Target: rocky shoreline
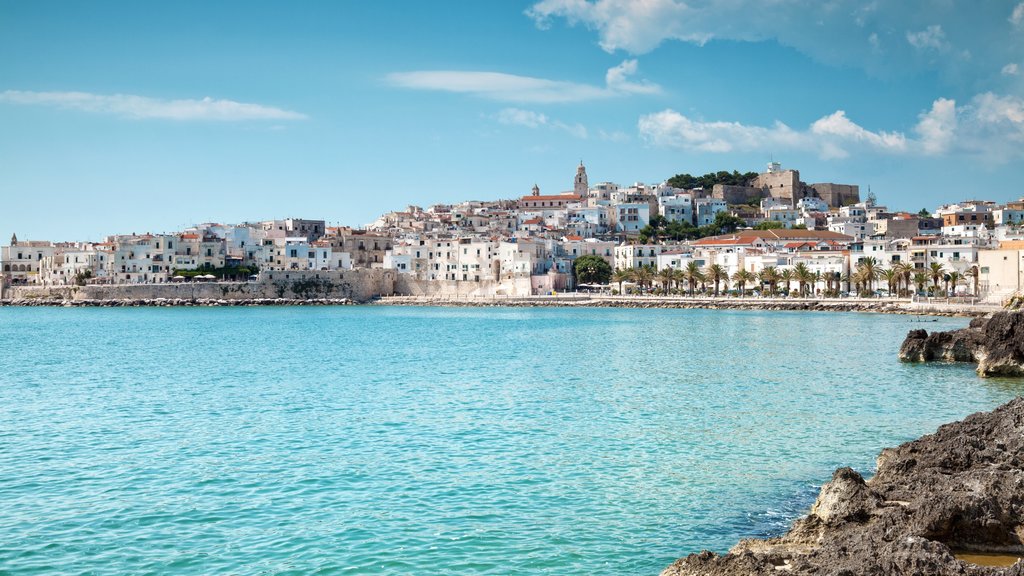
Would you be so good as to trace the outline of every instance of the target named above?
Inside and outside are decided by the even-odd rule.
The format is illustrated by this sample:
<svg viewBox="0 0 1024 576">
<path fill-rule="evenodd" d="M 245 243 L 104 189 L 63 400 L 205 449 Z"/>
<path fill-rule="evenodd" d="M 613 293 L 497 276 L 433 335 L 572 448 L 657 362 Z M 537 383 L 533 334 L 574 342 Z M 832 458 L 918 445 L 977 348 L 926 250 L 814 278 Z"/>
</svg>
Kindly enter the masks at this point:
<svg viewBox="0 0 1024 576">
<path fill-rule="evenodd" d="M 967 328 L 951 331 L 929 333 L 925 330 L 911 330 L 899 350 L 899 360 L 906 362 L 926 362 L 937 361 L 978 363 L 977 371 L 980 376 L 1024 376 L 1024 311 L 1006 311 L 996 313 L 990 316 L 974 319 Z"/>
<path fill-rule="evenodd" d="M 517 298 L 481 298 L 475 299 L 407 297 L 398 296 L 372 301 L 373 305 L 404 306 L 426 306 L 482 308 L 495 307 L 572 307 L 595 308 L 692 309 L 783 311 L 858 312 L 909 315 L 979 317 L 992 313 L 990 308 L 962 306 L 941 307 L 937 306 L 913 306 L 905 302 L 859 300 L 799 300 L 787 301 L 779 299 L 747 300 L 712 299 L 686 299 L 654 298 L 650 299 L 605 297 L 597 298 L 578 297 L 568 298 L 521 297 Z"/>
<path fill-rule="evenodd" d="M 470 307 L 475 308 L 510 307 L 528 308 L 547 307 L 658 309 L 694 309 L 778 311 L 854 312 L 931 316 L 978 317 L 991 313 L 990 309 L 976 306 L 956 305 L 912 305 L 906 302 L 859 300 L 764 299 L 746 300 L 720 298 L 716 299 L 691 299 L 656 297 L 630 298 L 573 296 L 569 297 L 508 297 L 460 298 L 404 296 L 390 296 L 366 301 L 359 301 L 347 298 L 109 298 L 98 299 L 26 298 L 0 300 L 0 306 L 59 307 L 164 307 L 180 306 L 201 307 L 224 306 L 321 306 L 352 305 Z"/>
<path fill-rule="evenodd" d="M 875 476 L 867 480 L 850 468 L 840 468 L 823 487 L 809 514 L 795 521 L 788 533 L 779 538 L 742 540 L 724 556 L 705 551 L 676 561 L 662 572 L 662 576 L 723 576 L 787 574 L 844 575 L 1024 576 L 1024 522 L 1024 398 L 1018 398 L 992 411 L 974 414 L 959 422 L 941 426 L 936 433 L 881 452 Z"/>
</svg>

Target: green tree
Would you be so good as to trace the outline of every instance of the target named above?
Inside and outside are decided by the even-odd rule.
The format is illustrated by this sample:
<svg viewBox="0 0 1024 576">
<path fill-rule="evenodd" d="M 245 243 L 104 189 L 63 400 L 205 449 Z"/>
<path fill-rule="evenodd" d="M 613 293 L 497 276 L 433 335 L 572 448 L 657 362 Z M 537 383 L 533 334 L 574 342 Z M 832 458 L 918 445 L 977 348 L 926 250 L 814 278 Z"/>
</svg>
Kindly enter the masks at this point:
<svg viewBox="0 0 1024 576">
<path fill-rule="evenodd" d="M 754 226 L 754 230 L 764 230 L 781 229 L 785 227 L 783 222 L 768 220 L 766 220 L 761 222 Z"/>
<path fill-rule="evenodd" d="M 890 296 L 894 295 L 897 293 L 901 275 L 895 267 L 887 269 L 881 271 L 881 277 L 885 279 L 887 283 L 887 286 Z"/>
<path fill-rule="evenodd" d="M 686 280 L 688 284 L 690 297 L 694 296 L 696 285 L 704 280 L 704 276 L 699 265 L 695 260 L 690 260 L 684 270 Z"/>
<path fill-rule="evenodd" d="M 900 278 L 897 284 L 897 290 L 899 293 L 900 281 L 906 287 L 906 291 L 909 292 L 911 284 L 911 279 L 915 269 L 911 263 L 901 261 L 893 265 L 893 269 L 897 271 Z"/>
<path fill-rule="evenodd" d="M 776 267 L 772 266 L 767 266 L 758 273 L 758 277 L 763 285 L 767 285 L 769 294 L 774 297 L 776 291 L 776 286 L 780 279 L 779 273 Z"/>
<path fill-rule="evenodd" d="M 925 272 L 921 271 L 922 272 L 916 272 L 913 276 L 913 281 L 916 286 L 918 292 L 923 292 L 926 282 L 927 284 L 928 277 Z"/>
<path fill-rule="evenodd" d="M 732 279 L 739 289 L 740 296 L 744 296 L 747 283 L 754 283 L 757 279 L 756 274 L 744 269 L 740 269 L 732 275 Z"/>
<path fill-rule="evenodd" d="M 578 284 L 608 284 L 612 276 L 612 269 L 606 260 L 596 255 L 584 255 L 574 259 L 573 268 L 576 278 Z"/>
<path fill-rule="evenodd" d="M 960 272 L 955 270 L 946 275 L 947 283 L 947 294 L 951 295 L 955 295 L 956 288 L 964 279 L 964 275 Z M 952 292 L 950 292 L 950 286 L 952 286 Z"/>
<path fill-rule="evenodd" d="M 944 266 L 940 263 L 936 262 L 932 262 L 929 266 L 928 273 L 933 283 L 933 291 L 937 292 L 939 281 L 943 279 L 945 272 Z"/>
<path fill-rule="evenodd" d="M 641 293 L 652 285 L 655 274 L 653 267 L 645 265 L 632 270 L 632 279 L 640 288 Z"/>
<path fill-rule="evenodd" d="M 724 280 L 728 283 L 728 275 L 725 268 L 718 264 L 713 264 L 708 266 L 705 272 L 705 278 L 712 282 L 714 287 L 714 294 L 717 298 L 719 294 L 719 285 Z"/>
<path fill-rule="evenodd" d="M 798 283 L 800 296 L 806 296 L 806 289 L 808 285 L 814 282 L 814 275 L 806 265 L 805 263 L 801 262 L 793 268 L 793 279 Z"/>
<path fill-rule="evenodd" d="M 931 216 L 930 212 L 925 208 L 923 208 L 918 212 L 918 216 L 924 218 L 930 218 Z"/>
<path fill-rule="evenodd" d="M 619 294 L 623 294 L 623 283 L 631 280 L 632 276 L 631 271 L 625 269 L 619 268 L 612 273 L 611 280 L 618 283 L 619 287 Z"/>
<path fill-rule="evenodd" d="M 874 281 L 878 279 L 880 275 L 880 270 L 878 266 L 878 260 L 872 257 L 865 257 L 858 262 L 857 267 L 857 274 L 859 282 L 867 292 L 873 291 Z"/>
<path fill-rule="evenodd" d="M 663 291 L 666 295 L 670 293 L 672 285 L 675 278 L 674 269 L 670 267 L 667 267 L 657 272 L 657 277 L 659 282 L 662 286 Z"/>
</svg>

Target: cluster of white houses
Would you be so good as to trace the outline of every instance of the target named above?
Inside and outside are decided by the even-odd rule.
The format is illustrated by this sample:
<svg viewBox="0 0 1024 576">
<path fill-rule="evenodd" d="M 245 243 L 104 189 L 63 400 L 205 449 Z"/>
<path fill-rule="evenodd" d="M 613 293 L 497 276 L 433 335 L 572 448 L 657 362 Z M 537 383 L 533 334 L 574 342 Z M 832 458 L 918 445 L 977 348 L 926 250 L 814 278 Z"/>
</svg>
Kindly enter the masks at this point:
<svg viewBox="0 0 1024 576">
<path fill-rule="evenodd" d="M 785 170 L 773 161 L 766 171 L 742 186 L 717 184 L 710 190 L 676 188 L 668 184 L 620 186 L 607 181 L 590 187 L 584 165 L 578 166 L 571 191 L 543 196 L 538 187 L 517 200 L 474 201 L 387 213 L 363 230 L 326 226 L 324 220 L 288 219 L 231 225 L 203 224 L 174 234 L 115 235 L 99 243 L 61 243 L 12 240 L 0 253 L 5 284 L 154 283 L 181 281 L 188 271 L 213 270 L 258 275 L 271 271 L 390 268 L 425 282 L 486 284 L 495 292 L 509 282 L 536 294 L 573 288 L 572 262 L 581 255 L 597 255 L 616 268 L 685 268 L 691 263 L 722 266 L 731 275 L 741 269 L 756 273 L 767 267 L 792 268 L 802 263 L 812 271 L 840 277 L 871 256 L 884 269 L 905 261 L 923 270 L 938 262 L 945 270 L 975 274 L 978 289 L 994 300 L 1024 289 L 1024 199 L 1002 205 L 987 201 L 967 201 L 940 207 L 927 215 L 894 211 L 877 204 L 872 196 L 861 202 L 858 186 L 831 183 L 805 184 L 796 170 Z M 743 220 L 748 227 L 729 234 L 682 242 L 639 243 L 640 232 L 658 215 L 661 223 L 681 222 L 697 227 L 711 225 L 723 211 Z M 779 228 L 754 229 L 765 221 Z"/>
</svg>

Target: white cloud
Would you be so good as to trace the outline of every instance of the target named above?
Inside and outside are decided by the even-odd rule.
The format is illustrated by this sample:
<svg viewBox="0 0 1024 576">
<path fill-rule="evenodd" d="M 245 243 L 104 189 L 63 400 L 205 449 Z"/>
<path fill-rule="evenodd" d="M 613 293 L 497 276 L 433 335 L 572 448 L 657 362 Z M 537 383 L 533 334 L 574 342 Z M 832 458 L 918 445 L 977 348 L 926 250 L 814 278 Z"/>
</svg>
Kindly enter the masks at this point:
<svg viewBox="0 0 1024 576">
<path fill-rule="evenodd" d="M 636 60 L 628 60 L 608 70 L 604 87 L 586 84 L 486 71 L 421 71 L 390 73 L 385 80 L 392 85 L 403 88 L 463 93 L 498 101 L 532 103 L 557 103 L 576 102 L 601 99 L 630 94 L 652 94 L 660 92 L 660 86 L 642 80 L 638 82 L 630 81 L 629 77 L 635 74 L 637 69 Z"/>
<path fill-rule="evenodd" d="M 1019 74 L 1019 69 L 1018 64 L 1014 63 L 1008 63 L 1002 68 L 1001 73 L 1005 76 L 1015 76 Z"/>
<path fill-rule="evenodd" d="M 806 135 L 797 132 L 778 121 L 771 127 L 749 126 L 734 122 L 705 122 L 692 119 L 670 109 L 660 112 L 643 116 L 639 120 L 638 127 L 642 137 L 657 145 L 672 146 L 707 152 L 723 152 L 758 150 L 768 147 L 777 146 L 789 148 L 806 148 Z"/>
<path fill-rule="evenodd" d="M 925 154 L 940 154 L 948 151 L 953 143 L 958 121 L 955 100 L 940 98 L 934 101 L 930 111 L 921 114 L 918 123 L 915 127 L 915 132 L 919 135 L 918 145 Z"/>
<path fill-rule="evenodd" d="M 906 149 L 906 139 L 902 134 L 894 132 L 871 132 L 856 124 L 847 118 L 844 111 L 840 110 L 816 121 L 811 125 L 810 132 L 815 135 L 834 136 L 843 141 L 858 142 L 865 143 L 877 149 L 893 151 L 902 151 Z"/>
<path fill-rule="evenodd" d="M 917 32 L 907 32 L 906 37 L 909 44 L 919 50 L 943 50 L 948 47 L 945 37 L 945 33 L 940 25 L 930 25 L 924 30 Z"/>
<path fill-rule="evenodd" d="M 628 79 L 637 73 L 638 63 L 636 59 L 624 60 L 620 65 L 609 69 L 606 74 L 606 84 L 609 90 L 620 92 L 642 94 L 656 94 L 661 92 L 661 87 L 644 80 L 637 82 L 633 82 Z"/>
<path fill-rule="evenodd" d="M 1024 2 L 1021 2 L 1015 7 L 1010 16 L 1009 20 L 1015 27 L 1020 28 L 1024 28 Z"/>
<path fill-rule="evenodd" d="M 598 137 L 603 141 L 620 143 L 621 142 L 625 142 L 630 140 L 630 136 L 622 131 L 613 131 L 609 132 L 604 130 L 598 130 Z"/>
<path fill-rule="evenodd" d="M 1004 162 L 1024 158 L 1024 99 L 1016 96 L 1002 96 L 988 92 L 974 96 L 966 106 L 958 106 L 954 100 L 942 98 L 935 100 L 930 109 L 920 114 L 913 128 L 915 138 L 896 131 L 871 131 L 853 122 L 841 110 L 819 119 L 804 130 L 796 130 L 780 122 L 767 126 L 755 126 L 732 122 L 707 122 L 690 118 L 671 109 L 641 117 L 638 122 L 639 135 L 654 145 L 678 147 L 688 150 L 707 152 L 797 150 L 814 152 L 823 158 L 845 158 L 855 151 L 894 155 L 936 156 L 955 153 L 977 157 L 990 162 Z"/>
<path fill-rule="evenodd" d="M 548 118 L 543 114 L 532 111 L 515 108 L 507 108 L 498 112 L 496 118 L 498 122 L 503 124 L 524 126 L 530 128 L 535 128 L 548 124 Z"/>
<path fill-rule="evenodd" d="M 304 114 L 268 106 L 224 100 L 217 100 L 207 97 L 200 100 L 190 99 L 168 100 L 126 94 L 104 95 L 81 92 L 39 92 L 8 90 L 0 93 L 0 102 L 17 104 L 50 106 L 96 113 L 108 114 L 135 119 L 203 120 L 224 121 L 257 120 L 296 120 L 307 118 Z"/>
<path fill-rule="evenodd" d="M 570 124 L 550 119 L 544 114 L 533 111 L 516 108 L 506 108 L 499 111 L 494 117 L 496 121 L 502 124 L 521 126 L 533 129 L 544 127 L 561 130 L 577 138 L 584 139 L 588 138 L 588 130 L 580 123 Z"/>
<path fill-rule="evenodd" d="M 710 33 L 685 33 L 678 24 L 690 15 L 692 11 L 686 4 L 672 0 L 598 0 L 594 3 L 583 0 L 541 0 L 525 12 L 542 28 L 549 27 L 552 17 L 563 17 L 572 25 L 580 23 L 599 31 L 601 48 L 609 52 L 622 49 L 635 54 L 647 53 L 668 38 L 675 38 L 700 43 L 705 42 L 712 37 Z"/>
<path fill-rule="evenodd" d="M 972 101 L 974 115 L 980 123 L 988 125 L 1004 124 L 1019 132 L 1024 128 L 1024 100 L 1014 96 L 999 96 L 988 92 L 977 96 Z"/>
</svg>

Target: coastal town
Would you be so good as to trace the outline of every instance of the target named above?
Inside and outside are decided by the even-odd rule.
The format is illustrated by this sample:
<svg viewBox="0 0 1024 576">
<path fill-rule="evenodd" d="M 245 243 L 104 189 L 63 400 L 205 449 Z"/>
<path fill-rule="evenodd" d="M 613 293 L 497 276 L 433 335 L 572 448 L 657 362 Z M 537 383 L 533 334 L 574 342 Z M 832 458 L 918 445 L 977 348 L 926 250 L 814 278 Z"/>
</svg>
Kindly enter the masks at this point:
<svg viewBox="0 0 1024 576">
<path fill-rule="evenodd" d="M 43 287 L 220 282 L 264 282 L 294 277 L 324 276 L 362 269 L 383 269 L 403 278 L 408 292 L 433 295 L 526 296 L 599 289 L 614 293 L 840 296 L 932 296 L 968 298 L 997 305 L 1024 289 L 1024 198 L 1002 204 L 987 200 L 968 200 L 910 212 L 888 207 L 855 184 L 804 183 L 799 172 L 772 161 L 762 173 L 717 172 L 698 177 L 683 173 L 658 184 L 589 183 L 586 167 L 580 161 L 568 191 L 543 192 L 536 185 L 520 198 L 415 206 L 385 214 L 363 228 L 327 225 L 327 220 L 291 218 L 236 224 L 204 223 L 177 232 L 111 235 L 100 242 L 66 242 L 12 237 L 1 253 L 3 287 Z"/>
</svg>

